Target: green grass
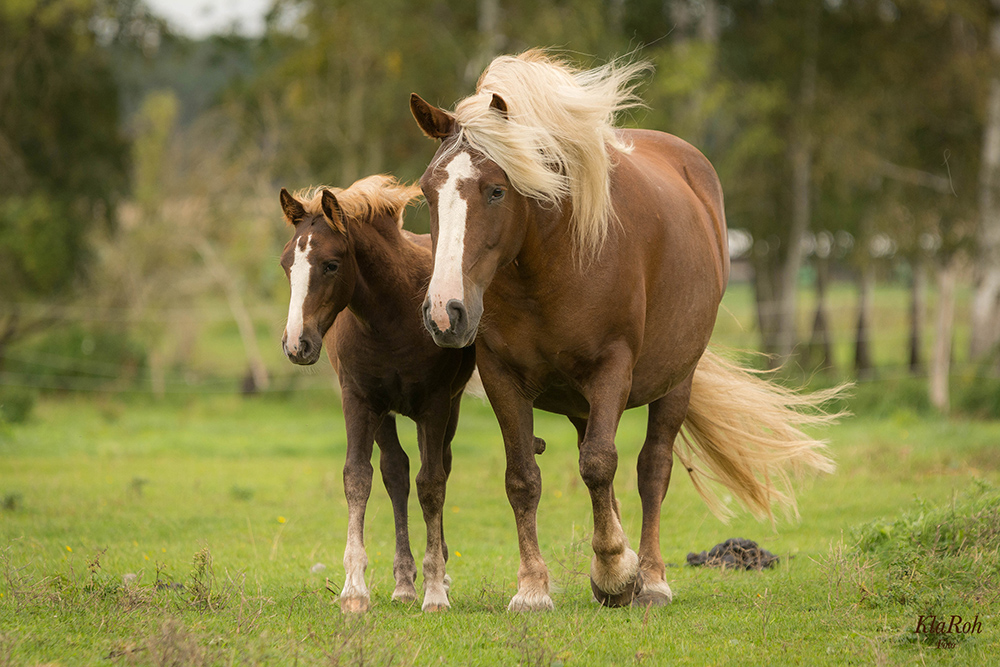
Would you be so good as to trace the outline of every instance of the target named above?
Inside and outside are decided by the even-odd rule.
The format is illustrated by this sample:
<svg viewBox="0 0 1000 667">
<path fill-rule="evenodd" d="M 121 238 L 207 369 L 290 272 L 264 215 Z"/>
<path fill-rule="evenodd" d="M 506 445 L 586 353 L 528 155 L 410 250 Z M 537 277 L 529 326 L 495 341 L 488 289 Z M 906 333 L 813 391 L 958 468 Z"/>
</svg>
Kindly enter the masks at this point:
<svg viewBox="0 0 1000 667">
<path fill-rule="evenodd" d="M 875 606 L 870 599 L 893 574 L 892 563 L 857 548 L 857 528 L 878 520 L 886 525 L 923 507 L 948 506 L 977 480 L 1000 483 L 1000 423 L 947 420 L 901 411 L 885 417 L 852 419 L 830 431 L 838 473 L 799 484 L 800 520 L 759 523 L 742 515 L 727 526 L 712 518 L 679 468 L 664 506 L 662 547 L 676 601 L 664 609 L 603 609 L 592 602 L 587 579 L 591 514 L 588 494 L 577 473 L 574 432 L 566 420 L 539 412 L 536 430 L 550 445 L 539 459 L 544 485 L 538 536 L 551 573 L 555 613 L 512 615 L 504 609 L 515 589 L 517 550 L 513 518 L 503 490 L 503 447 L 489 407 L 467 399 L 455 448 L 455 464 L 446 507 L 452 611 L 438 616 L 392 602 L 392 509 L 377 479 L 368 511 L 367 543 L 373 610 L 362 618 L 343 618 L 334 594 L 342 584 L 346 515 L 341 476 L 345 447 L 342 416 L 334 393 L 320 390 L 286 398 L 186 397 L 159 403 L 148 400 L 42 398 L 31 422 L 0 429 L 0 665 L 172 664 L 579 665 L 608 664 L 988 664 L 1000 640 L 1000 602 L 995 595 L 962 596 L 962 577 L 940 613 L 979 616 L 984 631 L 947 650 L 917 638 L 914 629 L 928 591 L 920 588 L 912 601 L 888 596 Z M 783 557 L 776 571 L 724 572 L 686 567 L 685 556 L 735 536 L 750 538 Z M 634 462 L 644 429 L 644 411 L 629 411 L 620 427 L 618 489 L 627 535 L 637 544 L 640 521 Z M 410 503 L 412 541 L 418 564 L 423 554 L 423 527 L 414 493 Z M 399 420 L 411 461 L 417 458 L 412 425 Z"/>
</svg>

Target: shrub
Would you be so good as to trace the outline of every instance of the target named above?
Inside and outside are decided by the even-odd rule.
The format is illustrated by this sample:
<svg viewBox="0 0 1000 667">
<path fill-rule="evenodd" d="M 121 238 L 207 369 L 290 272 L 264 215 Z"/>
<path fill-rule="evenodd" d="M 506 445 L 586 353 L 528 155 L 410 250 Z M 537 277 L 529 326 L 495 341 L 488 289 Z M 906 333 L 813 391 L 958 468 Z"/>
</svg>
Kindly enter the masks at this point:
<svg viewBox="0 0 1000 667">
<path fill-rule="evenodd" d="M 867 601 L 874 605 L 895 604 L 922 607 L 921 612 L 933 613 L 948 604 L 967 603 L 1000 598 L 1000 489 L 978 481 L 973 488 L 946 505 L 938 507 L 919 501 L 916 509 L 891 520 L 880 519 L 863 525 L 855 530 L 858 552 L 875 557 L 885 568 L 882 584 Z"/>
<path fill-rule="evenodd" d="M 33 390 L 17 387 L 5 387 L 0 389 L 0 423 L 7 423 L 16 424 L 26 422 L 31 416 L 35 403 L 35 394 Z"/>
</svg>

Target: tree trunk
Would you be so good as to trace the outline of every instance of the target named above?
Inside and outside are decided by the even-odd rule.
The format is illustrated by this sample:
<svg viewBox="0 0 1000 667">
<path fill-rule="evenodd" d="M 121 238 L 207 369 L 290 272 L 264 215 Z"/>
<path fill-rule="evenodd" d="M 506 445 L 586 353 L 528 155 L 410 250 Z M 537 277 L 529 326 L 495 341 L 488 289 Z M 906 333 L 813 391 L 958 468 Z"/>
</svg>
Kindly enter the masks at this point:
<svg viewBox="0 0 1000 667">
<path fill-rule="evenodd" d="M 783 361 L 790 357 L 796 343 L 797 299 L 797 282 L 803 259 L 803 238 L 810 225 L 811 213 L 812 167 L 814 152 L 814 140 L 811 123 L 816 100 L 820 3 L 812 2 L 807 10 L 806 23 L 803 31 L 804 45 L 799 95 L 795 107 L 790 139 L 789 156 L 791 171 L 791 216 L 784 261 L 781 271 L 778 292 L 778 326 L 777 351 Z"/>
<path fill-rule="evenodd" d="M 210 242 L 203 237 L 194 242 L 197 250 L 225 293 L 230 310 L 238 328 L 247 358 L 254 391 L 266 390 L 269 386 L 269 374 L 260 352 L 252 320 L 235 281 Z M 246 391 L 246 384 L 244 388 L 245 393 L 254 393 Z"/>
<path fill-rule="evenodd" d="M 855 359 L 855 370 L 858 378 L 871 378 L 874 374 L 874 366 L 871 353 L 872 303 L 875 281 L 874 266 L 869 262 L 863 267 L 860 279 L 859 292 L 858 318 L 856 332 Z"/>
<path fill-rule="evenodd" d="M 938 298 L 933 349 L 930 372 L 929 397 L 933 406 L 943 413 L 947 413 L 950 407 L 949 386 L 955 303 L 955 291 L 957 279 L 957 268 L 954 260 L 950 259 L 937 270 Z"/>
<path fill-rule="evenodd" d="M 765 354 L 778 356 L 777 342 L 778 321 L 777 314 L 778 305 L 775 290 L 775 268 L 769 257 L 763 257 L 753 262 L 754 272 L 754 292 L 758 326 L 760 331 L 762 348 Z"/>
<path fill-rule="evenodd" d="M 970 345 L 970 354 L 973 359 L 983 359 L 996 352 L 1000 337 L 1000 73 L 997 69 L 1000 64 L 1000 0 L 992 0 L 993 14 L 990 33 L 990 55 L 993 59 L 994 65 L 990 86 L 984 132 L 979 185 L 979 224 L 977 232 L 976 283 L 972 301 Z M 1000 353 L 995 361 L 1000 370 Z"/>
<path fill-rule="evenodd" d="M 926 287 L 927 279 L 926 262 L 922 259 L 918 259 L 913 262 L 913 273 L 911 283 L 910 325 L 909 350 L 909 369 L 912 374 L 917 375 L 923 373 L 924 369 L 922 352 L 923 340 L 923 324 L 926 318 Z"/>
<path fill-rule="evenodd" d="M 477 0 L 477 20 L 478 46 L 473 56 L 466 64 L 464 75 L 467 86 L 473 86 L 486 66 L 501 52 L 505 39 L 501 29 L 501 8 L 499 0 Z"/>
<path fill-rule="evenodd" d="M 825 369 L 832 369 L 834 365 L 831 340 L 829 329 L 829 318 L 827 313 L 826 292 L 829 270 L 829 260 L 825 258 L 817 258 L 815 263 L 816 273 L 816 308 L 809 350 L 809 368 Z"/>
</svg>

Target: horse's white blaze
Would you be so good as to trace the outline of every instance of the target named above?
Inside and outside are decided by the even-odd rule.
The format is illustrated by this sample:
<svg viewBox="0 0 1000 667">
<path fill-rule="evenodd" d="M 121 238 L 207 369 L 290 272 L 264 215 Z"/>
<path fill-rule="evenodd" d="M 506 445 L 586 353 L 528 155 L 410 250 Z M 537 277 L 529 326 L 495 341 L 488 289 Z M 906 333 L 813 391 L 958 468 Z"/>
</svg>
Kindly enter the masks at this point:
<svg viewBox="0 0 1000 667">
<path fill-rule="evenodd" d="M 468 204 L 460 195 L 458 189 L 459 181 L 476 177 L 477 172 L 467 151 L 456 155 L 445 169 L 449 179 L 438 190 L 438 233 L 433 274 L 427 291 L 430 302 L 430 316 L 440 330 L 444 331 L 450 328 L 450 318 L 447 311 L 447 303 L 453 299 L 460 301 L 464 300 L 464 291 L 462 265 L 464 250 L 464 240 L 467 218 Z"/>
<path fill-rule="evenodd" d="M 309 260 L 311 248 L 311 234 L 305 238 L 305 244 L 300 242 L 296 245 L 294 253 L 294 260 L 289 274 L 291 290 L 290 302 L 286 328 L 286 349 L 293 354 L 298 352 L 304 324 L 304 308 L 305 300 L 309 290 L 311 266 Z"/>
</svg>

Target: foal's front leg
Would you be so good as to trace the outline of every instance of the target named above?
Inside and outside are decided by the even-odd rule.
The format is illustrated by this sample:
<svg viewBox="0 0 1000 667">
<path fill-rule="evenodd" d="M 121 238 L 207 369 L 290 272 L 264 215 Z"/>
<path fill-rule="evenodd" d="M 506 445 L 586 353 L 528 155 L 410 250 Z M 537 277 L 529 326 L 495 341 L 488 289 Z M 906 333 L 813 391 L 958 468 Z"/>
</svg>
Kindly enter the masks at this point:
<svg viewBox="0 0 1000 667">
<path fill-rule="evenodd" d="M 346 580 L 340 596 L 340 605 L 343 612 L 366 612 L 370 605 L 370 596 L 364 577 L 368 561 L 364 545 L 364 528 L 365 512 L 372 485 L 373 469 L 371 462 L 377 419 L 365 402 L 347 387 L 343 387 L 343 411 L 345 416 L 347 439 L 347 452 L 344 470 L 344 486 L 348 507 L 348 534 L 344 557 Z"/>
<path fill-rule="evenodd" d="M 408 530 L 408 499 L 410 487 L 409 460 L 399 441 L 395 418 L 390 415 L 382 419 L 375 436 L 380 449 L 380 468 L 384 485 L 392 503 L 395 528 L 395 553 L 393 567 L 393 573 L 396 584 L 392 596 L 393 601 L 414 602 L 417 598 L 414 582 L 416 577 L 416 568 L 410 545 Z"/>
<path fill-rule="evenodd" d="M 453 404 L 447 394 L 442 394 L 417 422 L 418 440 L 421 459 L 421 467 L 416 478 L 418 496 L 425 520 L 427 542 L 423 566 L 424 592 L 423 611 L 443 611 L 450 608 L 445 571 L 447 556 L 443 533 L 443 512 L 447 479 L 451 469 L 450 440 L 454 433 L 453 421 L 457 422 L 458 402 Z"/>
</svg>

